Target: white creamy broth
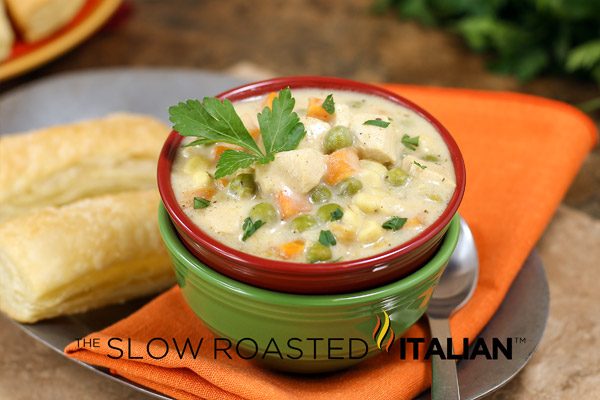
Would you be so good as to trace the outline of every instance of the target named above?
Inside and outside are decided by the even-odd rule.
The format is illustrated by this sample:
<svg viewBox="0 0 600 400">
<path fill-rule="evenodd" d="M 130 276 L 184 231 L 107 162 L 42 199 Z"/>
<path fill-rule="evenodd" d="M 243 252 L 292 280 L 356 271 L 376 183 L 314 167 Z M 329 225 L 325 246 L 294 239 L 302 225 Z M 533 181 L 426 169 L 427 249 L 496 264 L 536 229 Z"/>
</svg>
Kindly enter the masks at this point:
<svg viewBox="0 0 600 400">
<path fill-rule="evenodd" d="M 296 101 L 294 109 L 306 129 L 306 134 L 296 150 L 278 153 L 274 161 L 266 165 L 253 166 L 220 180 L 212 179 L 220 152 L 233 146 L 220 144 L 183 147 L 179 149 L 172 170 L 172 185 L 179 205 L 197 226 L 220 242 L 244 252 L 267 258 L 286 260 L 292 262 L 330 262 L 362 258 L 386 251 L 413 238 L 430 225 L 442 214 L 455 190 L 454 170 L 448 149 L 436 129 L 426 120 L 411 110 L 385 99 L 356 92 L 307 89 L 296 89 L 291 92 Z M 256 116 L 268 102 L 267 95 L 235 103 L 236 111 L 249 131 L 262 147 Z M 268 221 L 243 241 L 244 221 L 250 216 Z M 320 106 L 329 93 L 333 95 L 336 111 L 330 115 Z M 194 198 L 206 200 L 205 208 L 194 208 Z M 236 192 L 240 179 L 250 183 Z M 323 231 L 326 237 L 323 245 L 318 243 Z M 183 146 L 197 138 L 184 138 Z M 367 125 L 365 121 L 381 121 Z M 332 246 L 331 235 L 336 243 Z"/>
</svg>

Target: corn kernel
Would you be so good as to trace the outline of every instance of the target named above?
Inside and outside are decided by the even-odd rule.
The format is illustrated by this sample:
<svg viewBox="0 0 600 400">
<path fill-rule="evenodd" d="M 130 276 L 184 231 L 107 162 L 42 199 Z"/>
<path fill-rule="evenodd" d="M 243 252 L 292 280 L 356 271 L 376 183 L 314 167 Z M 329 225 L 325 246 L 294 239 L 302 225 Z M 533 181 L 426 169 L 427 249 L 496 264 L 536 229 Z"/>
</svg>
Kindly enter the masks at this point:
<svg viewBox="0 0 600 400">
<path fill-rule="evenodd" d="M 212 179 L 209 174 L 205 171 L 201 170 L 194 173 L 193 173 L 192 177 L 192 181 L 195 188 L 203 188 L 209 186 L 212 180 Z"/>
<path fill-rule="evenodd" d="M 204 157 L 200 156 L 194 156 L 187 160 L 183 169 L 184 173 L 189 174 L 193 174 L 198 171 L 206 171 L 209 167 L 209 163 Z"/>
<path fill-rule="evenodd" d="M 381 163 L 369 160 L 360 160 L 359 164 L 362 170 L 366 170 L 371 171 L 375 173 L 381 177 L 384 177 L 387 173 L 387 168 L 383 165 Z"/>
<path fill-rule="evenodd" d="M 383 234 L 383 230 L 379 224 L 373 221 L 367 221 L 363 227 L 358 233 L 357 238 L 360 242 L 365 243 L 371 243 L 377 241 Z"/>
</svg>

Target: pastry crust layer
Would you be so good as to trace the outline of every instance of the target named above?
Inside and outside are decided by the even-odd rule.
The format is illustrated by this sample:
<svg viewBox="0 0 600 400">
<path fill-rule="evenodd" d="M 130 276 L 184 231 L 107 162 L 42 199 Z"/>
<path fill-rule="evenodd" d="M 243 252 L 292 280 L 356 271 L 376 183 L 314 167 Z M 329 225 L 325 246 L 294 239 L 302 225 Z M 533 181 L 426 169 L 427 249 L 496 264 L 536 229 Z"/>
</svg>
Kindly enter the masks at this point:
<svg viewBox="0 0 600 400">
<path fill-rule="evenodd" d="M 4 60 L 9 56 L 11 52 L 14 39 L 14 35 L 12 31 L 11 25 L 8 19 L 4 5 L 3 0 L 0 0 L 0 62 Z"/>
<path fill-rule="evenodd" d="M 30 42 L 36 41 L 47 37 L 69 23 L 79 11 L 85 2 L 85 0 L 5 0 L 12 18 L 15 24 L 25 41 Z"/>
<path fill-rule="evenodd" d="M 64 205 L 83 198 L 105 194 L 137 189 L 155 188 L 156 161 L 169 128 L 154 118 L 130 114 L 115 114 L 104 118 L 47 128 L 22 134 L 7 135 L 0 138 L 0 222 L 35 208 Z"/>
<path fill-rule="evenodd" d="M 159 291 L 175 283 L 170 262 L 159 235 L 156 216 L 159 197 L 156 190 L 148 190 L 109 195 L 84 200 L 62 207 L 51 207 L 35 210 L 0 225 L 0 308 L 12 318 L 22 322 L 31 322 L 60 315 L 75 313 Z"/>
</svg>

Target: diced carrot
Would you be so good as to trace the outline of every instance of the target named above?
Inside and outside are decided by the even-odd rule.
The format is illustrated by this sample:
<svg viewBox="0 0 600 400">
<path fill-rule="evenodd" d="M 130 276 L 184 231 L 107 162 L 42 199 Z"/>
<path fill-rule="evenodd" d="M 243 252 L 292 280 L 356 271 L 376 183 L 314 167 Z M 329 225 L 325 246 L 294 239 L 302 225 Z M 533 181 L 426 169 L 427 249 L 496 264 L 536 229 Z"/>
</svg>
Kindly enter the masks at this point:
<svg viewBox="0 0 600 400">
<path fill-rule="evenodd" d="M 355 230 L 348 226 L 340 223 L 333 223 L 330 225 L 330 229 L 334 234 L 337 239 L 343 242 L 351 242 L 355 240 L 356 233 Z"/>
<path fill-rule="evenodd" d="M 204 188 L 186 191 L 184 194 L 183 201 L 193 207 L 195 197 L 200 197 L 209 200 L 213 198 L 217 191 L 213 184 Z"/>
<path fill-rule="evenodd" d="M 411 217 L 413 218 L 408 218 L 406 222 L 403 226 L 405 228 L 413 228 L 422 225 L 422 224 L 421 220 L 417 217 Z"/>
<path fill-rule="evenodd" d="M 260 129 L 256 128 L 249 131 L 249 132 L 252 137 L 256 142 L 260 136 Z"/>
<path fill-rule="evenodd" d="M 301 212 L 310 210 L 310 204 L 307 199 L 289 192 L 287 191 L 282 191 L 277 193 L 276 198 L 280 214 L 282 218 L 287 219 L 296 215 Z"/>
<path fill-rule="evenodd" d="M 328 121 L 332 119 L 333 115 L 328 113 L 322 106 L 324 100 L 317 98 L 310 98 L 308 107 L 307 112 L 307 116 L 323 120 L 324 121 Z"/>
<path fill-rule="evenodd" d="M 207 199 L 211 199 L 215 195 L 217 191 L 215 187 L 211 184 L 212 185 L 201 189 L 199 189 L 194 191 L 194 197 L 201 197 Z"/>
<path fill-rule="evenodd" d="M 300 254 L 304 249 L 304 245 L 305 247 L 304 241 L 300 240 L 293 240 L 295 241 L 288 242 L 278 246 L 278 252 L 281 257 L 287 259 L 293 258 Z"/>
<path fill-rule="evenodd" d="M 272 108 L 272 106 L 273 100 L 277 97 L 277 93 L 275 92 L 270 92 L 265 99 L 263 105 L 267 107 Z"/>
<path fill-rule="evenodd" d="M 229 149 L 231 149 L 231 147 L 222 145 L 217 145 L 213 148 L 212 153 L 213 159 L 216 161 L 218 161 L 223 152 Z"/>
<path fill-rule="evenodd" d="M 344 148 L 339 150 L 338 150 L 328 156 L 327 161 L 327 169 L 324 180 L 330 185 L 334 185 L 351 176 L 359 169 L 359 158 L 355 151 L 351 148 Z"/>
<path fill-rule="evenodd" d="M 227 150 L 241 150 L 242 148 L 238 146 L 223 144 L 216 144 L 212 150 L 212 154 L 213 160 L 218 162 L 219 159 L 222 154 Z"/>
<path fill-rule="evenodd" d="M 219 188 L 221 190 L 227 187 L 229 180 L 226 178 L 219 178 L 221 179 L 217 179 L 216 181 Z"/>
</svg>

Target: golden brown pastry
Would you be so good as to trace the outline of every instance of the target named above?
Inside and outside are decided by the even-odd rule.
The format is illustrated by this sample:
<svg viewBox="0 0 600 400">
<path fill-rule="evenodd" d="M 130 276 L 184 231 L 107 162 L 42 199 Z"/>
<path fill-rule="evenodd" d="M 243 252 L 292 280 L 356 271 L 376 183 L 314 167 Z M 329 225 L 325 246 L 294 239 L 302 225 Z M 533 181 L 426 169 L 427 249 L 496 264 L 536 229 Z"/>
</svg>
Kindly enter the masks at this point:
<svg viewBox="0 0 600 400">
<path fill-rule="evenodd" d="M 70 22 L 81 8 L 86 0 L 5 0 L 12 19 L 25 41 L 30 42 L 36 41 L 47 37 L 61 28 Z"/>
<path fill-rule="evenodd" d="M 11 52 L 14 39 L 14 35 L 9 21 L 6 12 L 4 5 L 3 0 L 0 0 L 0 62 L 4 60 L 9 56 Z"/>
<path fill-rule="evenodd" d="M 63 205 L 87 197 L 129 190 L 156 188 L 156 164 L 160 150 L 169 130 L 167 126 L 150 117 L 128 114 L 115 114 L 105 118 L 48 128 L 24 134 L 0 136 L 0 222 L 21 214 L 33 208 Z"/>
<path fill-rule="evenodd" d="M 33 211 L 4 223 L 0 225 L 0 308 L 12 318 L 22 322 L 31 322 L 60 315 L 75 313 L 159 291 L 174 283 L 174 279 L 169 260 L 158 233 L 157 220 L 157 207 L 160 200 L 156 190 L 148 190 L 109 195 L 84 200 L 62 207 L 50 207 Z"/>
</svg>

